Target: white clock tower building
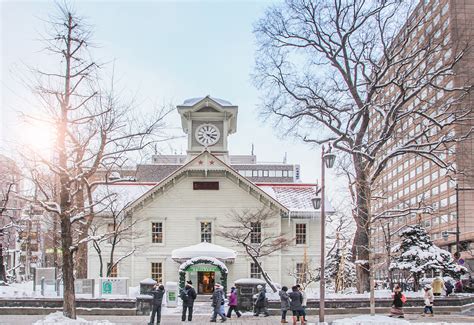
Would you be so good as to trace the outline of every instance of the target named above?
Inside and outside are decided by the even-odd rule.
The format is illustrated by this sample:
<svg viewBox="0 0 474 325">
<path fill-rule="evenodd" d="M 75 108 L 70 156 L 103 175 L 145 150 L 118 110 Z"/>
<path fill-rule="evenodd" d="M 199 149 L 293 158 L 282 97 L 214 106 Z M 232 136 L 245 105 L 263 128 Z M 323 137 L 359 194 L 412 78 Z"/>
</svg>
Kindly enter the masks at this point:
<svg viewBox="0 0 474 325">
<path fill-rule="evenodd" d="M 187 161 L 197 156 L 205 150 L 207 150 L 227 163 L 229 163 L 228 146 L 228 135 L 235 133 L 237 128 L 237 121 L 238 107 L 225 100 L 214 98 L 209 95 L 205 97 L 186 99 L 183 104 L 176 106 L 181 117 L 182 127 L 184 131 L 188 136 Z"/>
</svg>

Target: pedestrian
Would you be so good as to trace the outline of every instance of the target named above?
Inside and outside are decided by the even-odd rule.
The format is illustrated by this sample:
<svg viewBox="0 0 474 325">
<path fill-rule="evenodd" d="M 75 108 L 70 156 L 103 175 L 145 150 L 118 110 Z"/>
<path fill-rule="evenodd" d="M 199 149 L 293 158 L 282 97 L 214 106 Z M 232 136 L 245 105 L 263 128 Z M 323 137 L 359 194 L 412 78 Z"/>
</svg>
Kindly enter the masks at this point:
<svg viewBox="0 0 474 325">
<path fill-rule="evenodd" d="M 307 295 L 305 291 L 303 289 L 301 285 L 297 284 L 296 286 L 297 286 L 302 295 L 303 299 L 302 303 L 303 311 L 303 317 L 305 322 L 307 321 L 306 316 L 307 297 Z"/>
<path fill-rule="evenodd" d="M 236 313 L 237 317 L 241 317 L 241 314 L 239 310 L 238 309 L 238 304 L 237 291 L 235 287 L 232 287 L 231 290 L 229 297 L 229 301 L 228 304 L 229 306 L 227 314 L 227 318 L 231 318 L 231 315 L 232 311 L 235 311 L 235 315 Z"/>
<path fill-rule="evenodd" d="M 287 311 L 290 309 L 290 301 L 289 296 L 287 292 L 289 287 L 283 286 L 279 293 L 281 304 L 281 322 L 282 324 L 287 323 L 286 318 Z"/>
<path fill-rule="evenodd" d="M 458 293 L 462 293 L 463 291 L 463 284 L 461 280 L 462 279 L 458 279 L 455 284 L 455 292 Z"/>
<path fill-rule="evenodd" d="M 293 325 L 297 324 L 298 319 L 300 320 L 302 325 L 305 324 L 303 310 L 302 304 L 303 300 L 303 296 L 296 285 L 292 287 L 292 291 L 293 292 L 289 293 L 290 303 L 290 307 L 292 311 L 293 317 L 292 316 L 293 321 Z"/>
<path fill-rule="evenodd" d="M 452 280 L 449 280 L 445 282 L 446 294 L 447 298 L 453 291 L 454 287 L 451 281 Z"/>
<path fill-rule="evenodd" d="M 269 315 L 267 308 L 266 290 L 265 289 L 262 285 L 258 285 L 257 287 L 258 293 L 257 298 L 255 302 L 254 316 L 259 316 L 261 312 L 262 313 L 264 314 L 264 317 L 268 317 Z"/>
<path fill-rule="evenodd" d="M 192 322 L 193 310 L 194 302 L 197 296 L 196 292 L 192 285 L 192 280 L 191 282 L 190 280 L 186 282 L 185 288 L 181 289 L 180 292 L 180 299 L 181 297 L 183 303 L 182 316 L 182 321 L 185 322 L 186 320 L 186 315 L 188 312 L 188 318 L 187 316 L 188 321 Z"/>
<path fill-rule="evenodd" d="M 225 322 L 227 319 L 225 313 L 224 307 L 225 301 L 225 294 L 221 285 L 219 284 L 215 284 L 213 294 L 211 298 L 212 300 L 213 313 L 210 322 L 216 322 L 217 320 L 217 316 L 218 314 L 221 318 L 221 322 Z"/>
<path fill-rule="evenodd" d="M 161 285 L 155 284 L 151 291 L 148 291 L 148 294 L 151 294 L 153 297 L 152 304 L 152 308 L 149 325 L 153 325 L 154 323 L 155 317 L 156 315 L 156 324 L 160 324 L 161 322 L 161 309 L 163 298 L 165 291 L 165 289 L 163 285 Z"/>
<path fill-rule="evenodd" d="M 437 276 L 432 282 L 431 287 L 432 285 L 432 289 L 434 296 L 441 296 L 442 293 L 445 288 L 443 279 L 439 276 Z"/>
<path fill-rule="evenodd" d="M 406 297 L 405 296 L 402 292 L 401 288 L 397 283 L 394 287 L 393 294 L 392 293 L 393 300 L 390 315 L 388 316 L 393 317 L 404 318 L 403 305 L 406 301 Z"/>
<path fill-rule="evenodd" d="M 424 310 L 422 316 L 424 316 L 430 312 L 430 316 L 434 317 L 433 316 L 433 305 L 434 297 L 431 286 L 430 285 L 426 285 L 424 288 Z"/>
</svg>

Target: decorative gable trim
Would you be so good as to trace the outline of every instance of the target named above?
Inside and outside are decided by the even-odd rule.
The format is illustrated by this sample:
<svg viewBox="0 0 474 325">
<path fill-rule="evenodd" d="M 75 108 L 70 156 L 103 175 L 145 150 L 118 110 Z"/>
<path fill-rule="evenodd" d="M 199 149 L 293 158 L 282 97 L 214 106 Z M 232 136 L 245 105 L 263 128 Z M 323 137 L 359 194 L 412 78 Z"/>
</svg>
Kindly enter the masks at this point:
<svg viewBox="0 0 474 325">
<path fill-rule="evenodd" d="M 208 151 L 206 150 L 194 158 L 171 174 L 136 200 L 132 202 L 127 210 L 130 212 L 134 212 L 143 208 L 151 202 L 158 196 L 163 194 L 183 179 L 188 177 L 194 173 L 204 173 L 205 178 L 213 174 L 219 175 L 220 174 L 230 180 L 239 187 L 270 208 L 278 208 L 283 216 L 289 213 L 288 209 L 265 192 L 256 185 L 241 175 L 231 167 Z"/>
</svg>

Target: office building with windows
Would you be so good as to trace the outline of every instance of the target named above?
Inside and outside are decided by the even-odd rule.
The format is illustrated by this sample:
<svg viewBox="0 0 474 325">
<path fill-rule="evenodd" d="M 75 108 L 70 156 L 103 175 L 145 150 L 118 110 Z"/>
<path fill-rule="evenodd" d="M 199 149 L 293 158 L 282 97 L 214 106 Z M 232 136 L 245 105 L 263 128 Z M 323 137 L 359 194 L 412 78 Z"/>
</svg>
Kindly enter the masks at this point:
<svg viewBox="0 0 474 325">
<path fill-rule="evenodd" d="M 455 135 L 469 135 L 463 141 L 440 146 L 437 152 L 440 159 L 447 162 L 453 168 L 443 168 L 438 164 L 419 155 L 409 154 L 401 155 L 389 161 L 379 180 L 375 190 L 375 198 L 371 206 L 373 215 L 380 215 L 387 211 L 393 211 L 397 216 L 379 220 L 373 225 L 372 236 L 372 246 L 375 250 L 376 277 L 383 280 L 388 274 L 389 251 L 399 240 L 398 232 L 407 225 L 420 224 L 425 227 L 436 245 L 453 253 L 459 248 L 463 264 L 474 271 L 474 144 L 473 135 L 468 132 L 474 128 L 474 118 L 462 124 L 441 129 L 433 127 L 427 135 L 433 139 Z M 474 51 L 472 46 L 464 47 L 474 39 L 474 5 L 473 1 L 455 0 L 427 0 L 419 2 L 410 19 L 416 20 L 422 16 L 423 22 L 413 33 L 413 37 L 404 45 L 406 51 L 422 49 L 429 44 L 439 43 L 438 57 L 431 65 L 421 65 L 412 71 L 415 77 L 421 68 L 430 71 L 448 62 L 460 51 L 466 51 L 460 61 L 447 73 L 436 81 L 445 88 L 456 89 L 473 85 L 474 75 Z M 408 103 L 409 108 L 418 108 L 429 116 L 434 116 L 442 110 L 443 105 L 451 100 L 452 92 L 444 91 L 433 86 L 423 90 Z M 420 135 L 422 119 L 411 115 L 398 128 L 389 142 L 386 150 L 395 150 L 398 139 Z M 474 107 L 472 93 L 464 98 L 454 107 L 469 108 Z M 390 96 L 398 96 L 394 85 L 384 96 L 384 100 L 390 100 Z M 370 127 L 376 129 L 383 122 L 375 116 L 370 123 Z M 457 231 L 460 238 L 457 242 Z M 407 65 L 406 69 L 413 68 Z"/>
</svg>

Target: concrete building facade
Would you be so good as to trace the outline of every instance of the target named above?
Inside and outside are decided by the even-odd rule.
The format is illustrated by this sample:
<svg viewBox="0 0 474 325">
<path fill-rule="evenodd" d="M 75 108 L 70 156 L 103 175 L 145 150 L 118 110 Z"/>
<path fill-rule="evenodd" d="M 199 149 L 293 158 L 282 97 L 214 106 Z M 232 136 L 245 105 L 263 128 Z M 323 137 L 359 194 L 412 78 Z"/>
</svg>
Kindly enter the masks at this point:
<svg viewBox="0 0 474 325">
<path fill-rule="evenodd" d="M 383 172 L 376 187 L 376 194 L 379 198 L 372 204 L 372 214 L 377 215 L 384 211 L 410 209 L 417 210 L 397 217 L 379 221 L 373 226 L 372 243 L 375 249 L 376 277 L 383 280 L 388 274 L 388 252 L 399 240 L 398 231 L 411 224 L 422 224 L 427 230 L 436 245 L 455 253 L 457 249 L 457 234 L 459 230 L 459 245 L 461 256 L 468 268 L 474 270 L 474 141 L 471 131 L 474 126 L 474 119 L 452 128 L 440 130 L 431 130 L 429 136 L 438 137 L 455 135 L 460 137 L 468 134 L 464 140 L 453 145 L 444 146 L 439 152 L 439 157 L 450 164 L 453 168 L 442 168 L 437 164 L 418 155 L 403 155 L 391 160 Z M 474 50 L 471 44 L 474 37 L 474 0 L 426 0 L 419 3 L 410 18 L 424 17 L 423 23 L 414 33 L 408 46 L 421 48 L 430 42 L 440 41 L 443 47 L 439 52 L 439 56 L 433 66 L 447 62 L 461 51 L 465 51 L 463 57 L 443 79 L 441 85 L 453 88 L 472 87 L 474 79 Z M 424 91 L 409 104 L 427 110 L 434 115 L 440 107 L 451 99 L 452 93 L 431 87 Z M 412 118 L 407 120 L 395 131 L 393 145 L 397 142 L 396 136 L 412 136 L 419 132 L 420 124 Z M 470 108 L 474 107 L 474 102 L 472 93 L 465 97 L 455 107 Z M 378 122 L 374 118 L 370 127 L 376 127 Z M 385 97 L 395 96 L 390 91 Z M 418 208 L 427 208 L 423 212 Z M 471 110 L 470 116 L 474 116 Z"/>
</svg>

